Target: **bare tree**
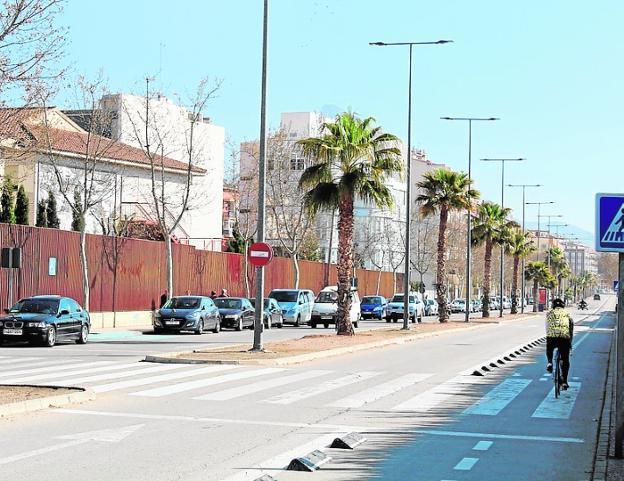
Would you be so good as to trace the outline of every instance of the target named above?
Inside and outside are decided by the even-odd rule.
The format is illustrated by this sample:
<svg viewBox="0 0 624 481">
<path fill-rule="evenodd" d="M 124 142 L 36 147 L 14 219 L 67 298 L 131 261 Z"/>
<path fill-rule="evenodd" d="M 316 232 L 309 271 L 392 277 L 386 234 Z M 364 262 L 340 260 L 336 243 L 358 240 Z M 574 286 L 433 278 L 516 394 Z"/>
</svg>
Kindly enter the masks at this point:
<svg viewBox="0 0 624 481">
<path fill-rule="evenodd" d="M 435 216 L 425 216 L 418 219 L 412 223 L 413 250 L 410 262 L 411 266 L 419 275 L 420 286 L 424 285 L 424 276 L 436 267 L 436 262 L 438 223 Z"/>
<path fill-rule="evenodd" d="M 107 91 L 101 76 L 92 82 L 80 76 L 76 83 L 78 101 L 80 105 L 82 133 L 57 128 L 55 119 L 51 118 L 46 107 L 47 99 L 43 98 L 43 141 L 48 163 L 52 166 L 54 179 L 61 195 L 70 208 L 77 229 L 80 233 L 80 259 L 82 270 L 83 304 L 89 310 L 90 290 L 86 246 L 86 236 L 88 215 L 115 191 L 110 188 L 119 170 L 105 165 L 110 154 L 118 148 L 117 139 L 100 135 L 105 125 L 109 125 L 111 120 L 110 112 L 100 108 L 100 99 Z M 59 154 L 59 146 L 68 142 L 78 145 L 76 158 L 69 160 L 63 154 Z"/>
<path fill-rule="evenodd" d="M 304 200 L 305 194 L 298 187 L 299 179 L 304 168 L 303 156 L 299 155 L 297 146 L 292 142 L 288 141 L 288 132 L 281 130 L 269 136 L 268 142 L 267 202 L 269 231 L 273 239 L 278 241 L 282 252 L 291 259 L 294 273 L 294 288 L 298 288 L 300 276 L 299 259 L 305 247 L 306 240 L 314 224 L 314 218 L 305 207 Z"/>
<path fill-rule="evenodd" d="M 58 65 L 65 42 L 66 29 L 56 25 L 56 21 L 65 3 L 65 0 L 5 0 L 0 7 L 0 96 L 13 98 L 18 94 L 22 94 L 27 105 L 40 99 L 43 85 L 61 75 L 64 71 Z"/>
<path fill-rule="evenodd" d="M 386 252 L 388 262 L 393 274 L 393 293 L 396 292 L 396 286 L 397 282 L 396 275 L 399 268 L 403 265 L 405 258 L 405 235 L 403 227 L 404 223 L 386 218 L 384 221 L 383 236 L 382 245 Z"/>
<path fill-rule="evenodd" d="M 209 100 L 215 96 L 220 86 L 220 81 L 211 82 L 206 78 L 202 79 L 190 101 L 188 120 L 188 124 L 184 129 L 184 142 L 185 166 L 183 176 L 173 177 L 170 171 L 170 160 L 167 156 L 180 147 L 177 143 L 172 130 L 168 129 L 161 111 L 152 107 L 157 95 L 149 90 L 150 79 L 147 77 L 145 96 L 141 111 L 130 112 L 127 106 L 123 106 L 132 126 L 134 139 L 140 146 L 149 165 L 150 173 L 150 186 L 148 196 L 151 200 L 151 210 L 165 243 L 166 249 L 167 284 L 167 298 L 173 295 L 174 278 L 173 272 L 172 237 L 184 216 L 202 201 L 200 195 L 205 194 L 193 188 L 193 177 L 207 173 L 202 167 L 203 153 L 197 144 L 196 134 L 197 126 L 203 119 L 203 112 Z"/>
<path fill-rule="evenodd" d="M 357 248 L 356 253 L 358 257 L 370 263 L 378 272 L 376 287 L 376 295 L 379 295 L 383 269 L 386 265 L 387 253 L 384 245 L 385 236 L 380 232 L 373 228 L 372 222 L 369 221 L 367 225 L 357 233 L 357 241 L 356 239 Z"/>
</svg>

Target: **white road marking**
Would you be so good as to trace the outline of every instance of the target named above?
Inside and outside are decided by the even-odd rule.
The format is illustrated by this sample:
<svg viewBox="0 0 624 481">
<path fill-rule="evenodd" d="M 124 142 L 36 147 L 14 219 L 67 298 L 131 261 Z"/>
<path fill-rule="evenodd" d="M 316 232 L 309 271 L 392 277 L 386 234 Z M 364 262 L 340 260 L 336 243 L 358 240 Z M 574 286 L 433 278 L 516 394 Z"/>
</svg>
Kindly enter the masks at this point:
<svg viewBox="0 0 624 481">
<path fill-rule="evenodd" d="M 218 376 L 213 378 L 191 381 L 153 389 L 131 393 L 130 395 L 136 396 L 153 397 L 161 397 L 177 393 L 228 382 L 250 378 L 269 374 L 273 374 L 287 370 L 283 368 L 267 368 Z"/>
<path fill-rule="evenodd" d="M 291 460 L 297 457 L 305 455 L 314 450 L 321 449 L 331 443 L 335 437 L 345 431 L 334 431 L 314 439 L 304 444 L 298 446 L 260 463 L 252 468 L 248 468 L 233 475 L 222 480 L 223 481 L 251 481 L 256 479 L 265 474 L 274 475 L 285 469 Z"/>
<path fill-rule="evenodd" d="M 204 374 L 219 372 L 234 369 L 238 367 L 233 365 L 214 365 L 211 366 L 159 375 L 104 384 L 95 386 L 93 389 L 96 393 L 109 392 L 115 390 L 124 389 L 130 387 L 134 387 L 152 384 L 159 382 L 196 376 Z"/>
<path fill-rule="evenodd" d="M 221 401 L 228 400 L 272 388 L 282 386 L 304 380 L 310 379 L 331 373 L 333 371 L 323 370 L 310 370 L 301 372 L 288 376 L 271 379 L 229 389 L 214 392 L 192 398 L 198 400 L 208 400 Z"/>
<path fill-rule="evenodd" d="M 327 404 L 327 406 L 333 407 L 350 408 L 357 408 L 397 392 L 405 388 L 422 381 L 434 375 L 433 374 L 415 373 L 402 376 L 385 383 L 373 387 Z"/>
<path fill-rule="evenodd" d="M 39 361 L 43 358 L 33 357 L 11 357 L 9 358 L 0 360 L 0 364 L 8 364 L 15 363 L 17 364 L 29 361 Z"/>
<path fill-rule="evenodd" d="M 365 371 L 341 377 L 336 379 L 330 380 L 315 386 L 311 386 L 297 390 L 278 395 L 262 401 L 266 403 L 286 405 L 328 392 L 352 384 L 366 380 L 381 374 L 380 372 L 373 372 Z"/>
<path fill-rule="evenodd" d="M 472 449 L 478 451 L 487 451 L 493 445 L 493 441 L 479 441 L 474 445 Z"/>
<path fill-rule="evenodd" d="M 13 382 L 26 382 L 35 381 L 48 378 L 70 377 L 78 374 L 120 370 L 139 366 L 139 363 L 133 361 L 133 363 L 110 365 L 96 367 L 84 368 L 77 370 L 71 370 L 68 372 L 50 372 L 43 374 L 38 374 L 10 380 Z"/>
<path fill-rule="evenodd" d="M 459 470 L 466 471 L 471 470 L 474 466 L 479 460 L 479 458 L 465 457 L 454 467 L 454 470 Z"/>
<path fill-rule="evenodd" d="M 569 382 L 569 388 L 566 392 L 562 390 L 559 398 L 555 400 L 554 393 L 554 386 L 549 392 L 542 402 L 534 412 L 532 416 L 534 418 L 559 419 L 569 419 L 570 417 L 581 386 L 581 382 Z"/>
<path fill-rule="evenodd" d="M 123 378 L 147 374 L 153 372 L 165 371 L 179 369 L 186 367 L 184 364 L 162 364 L 151 366 L 148 364 L 144 363 L 145 367 L 138 369 L 131 370 L 123 372 L 112 372 L 90 376 L 74 378 L 45 381 L 49 383 L 61 385 L 73 385 L 87 383 L 91 383 L 103 380 Z"/>
<path fill-rule="evenodd" d="M 50 365 L 46 367 L 36 368 L 32 368 L 9 372 L 4 373 L 0 375 L 0 377 L 5 378 L 12 378 L 24 374 L 31 374 L 47 372 L 52 371 L 59 371 L 71 368 L 78 368 L 90 366 L 97 366 L 114 364 L 114 361 L 96 361 L 94 362 L 79 362 L 71 364 L 58 364 Z"/>
<path fill-rule="evenodd" d="M 532 381 L 528 379 L 509 378 L 505 380 L 490 391 L 480 400 L 475 404 L 464 411 L 465 414 L 487 415 L 492 416 L 498 414 L 516 398 Z"/>
<path fill-rule="evenodd" d="M 584 443 L 585 441 L 581 438 L 547 436 L 519 435 L 508 435 L 488 433 L 465 432 L 459 431 L 427 430 L 423 429 L 419 429 L 412 431 L 417 434 L 425 434 L 441 436 L 459 437 L 478 438 L 503 439 L 508 440 L 535 441 L 553 442 L 574 443 Z"/>
<path fill-rule="evenodd" d="M 94 442 L 118 443 L 136 431 L 144 425 L 140 424 L 131 426 L 72 434 L 57 437 L 57 439 L 67 439 L 67 442 L 55 444 L 41 448 L 10 456 L 4 458 L 0 458 L 0 465 L 12 463 L 33 457 L 43 455 L 63 449 L 83 444 Z"/>
<path fill-rule="evenodd" d="M 434 408 L 438 408 L 443 407 L 448 399 L 456 395 L 464 389 L 463 384 L 465 383 L 458 382 L 458 378 L 454 378 L 430 389 L 418 395 L 407 400 L 392 408 L 394 411 L 407 411 L 424 413 Z"/>
</svg>

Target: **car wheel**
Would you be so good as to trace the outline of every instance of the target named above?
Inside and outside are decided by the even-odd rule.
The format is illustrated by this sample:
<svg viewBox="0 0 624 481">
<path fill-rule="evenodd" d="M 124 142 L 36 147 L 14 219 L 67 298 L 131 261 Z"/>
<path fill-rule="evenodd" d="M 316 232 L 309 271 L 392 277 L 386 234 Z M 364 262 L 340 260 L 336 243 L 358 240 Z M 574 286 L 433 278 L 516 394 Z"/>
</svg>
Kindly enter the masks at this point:
<svg viewBox="0 0 624 481">
<path fill-rule="evenodd" d="M 81 331 L 79 337 L 76 342 L 79 344 L 86 344 L 88 339 L 89 331 L 89 326 L 85 324 L 81 327 Z"/>
<path fill-rule="evenodd" d="M 204 326 L 204 320 L 200 318 L 198 328 L 193 332 L 197 335 L 199 335 L 203 334 Z"/>
<path fill-rule="evenodd" d="M 310 324 L 311 328 L 315 329 L 317 327 L 317 323 L 313 321 L 311 321 Z"/>
<path fill-rule="evenodd" d="M 276 326 L 280 329 L 282 328 L 284 324 L 284 319 L 282 315 L 280 318 L 280 321 L 278 325 Z"/>
<path fill-rule="evenodd" d="M 300 317 L 299 315 L 296 319 L 295 323 L 294 324 L 295 327 L 299 327 L 300 325 Z"/>
<path fill-rule="evenodd" d="M 156 335 L 160 335 L 164 333 L 165 332 L 164 329 L 155 327 L 153 330 L 153 333 Z"/>
<path fill-rule="evenodd" d="M 47 347 L 53 347 L 56 343 L 56 330 L 54 326 L 50 326 L 44 341 L 44 345 Z"/>
<path fill-rule="evenodd" d="M 392 318 L 392 322 L 395 323 L 397 322 L 398 318 Z"/>
<path fill-rule="evenodd" d="M 235 330 L 238 331 L 242 331 L 243 327 L 243 323 L 242 318 L 239 318 L 238 323 L 236 326 Z"/>
<path fill-rule="evenodd" d="M 358 325 L 359 321 L 357 321 L 353 323 L 354 328 L 358 328 Z"/>
<path fill-rule="evenodd" d="M 215 326 L 212 331 L 214 334 L 219 333 L 221 328 L 220 323 L 220 318 L 217 318 L 215 321 Z"/>
<path fill-rule="evenodd" d="M 385 317 L 386 323 L 390 323 L 391 322 L 391 318 L 390 317 L 386 317 L 386 319 Z"/>
</svg>

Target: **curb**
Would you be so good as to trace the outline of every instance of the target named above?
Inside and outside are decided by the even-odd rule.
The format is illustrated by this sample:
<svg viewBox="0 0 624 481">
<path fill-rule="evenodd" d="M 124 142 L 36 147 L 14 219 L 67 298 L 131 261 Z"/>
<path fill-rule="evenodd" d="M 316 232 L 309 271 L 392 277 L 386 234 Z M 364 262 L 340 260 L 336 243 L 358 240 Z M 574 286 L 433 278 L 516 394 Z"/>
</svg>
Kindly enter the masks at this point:
<svg viewBox="0 0 624 481">
<path fill-rule="evenodd" d="M 384 347 L 392 345 L 399 345 L 417 340 L 446 334 L 460 331 L 460 329 L 447 329 L 443 331 L 428 333 L 420 333 L 400 338 L 394 338 L 376 342 L 346 347 L 330 349 L 304 354 L 275 359 L 255 360 L 251 359 L 239 360 L 213 360 L 183 359 L 172 357 L 189 352 L 179 353 L 170 353 L 160 356 L 153 356 L 149 355 L 145 357 L 144 362 L 167 363 L 200 364 L 223 364 L 246 365 L 269 365 L 282 366 L 301 363 L 318 359 L 335 356 Z M 472 326 L 461 329 L 461 331 L 466 331 L 478 329 L 492 324 L 486 323 L 484 324 L 476 324 Z"/>
<path fill-rule="evenodd" d="M 612 411 L 614 402 L 614 383 L 615 359 L 614 355 L 616 339 L 614 335 L 609 352 L 609 356 L 607 374 L 605 381 L 603 402 L 601 408 L 600 422 L 598 428 L 596 440 L 596 445 L 591 481 L 605 481 L 607 477 L 609 452 L 610 448 L 610 435 Z"/>
<path fill-rule="evenodd" d="M 31 385 L 0 385 L 0 387 L 9 386 L 19 386 L 39 388 L 66 389 L 74 390 L 75 392 L 52 396 L 38 398 L 6 404 L 0 405 L 0 418 L 7 416 L 41 410 L 53 407 L 61 407 L 70 404 L 95 400 L 95 393 L 89 389 L 77 387 L 53 386 Z"/>
<path fill-rule="evenodd" d="M 462 375 L 483 376 L 495 369 L 502 367 L 507 363 L 515 360 L 532 349 L 541 345 L 546 341 L 546 337 L 542 337 L 534 340 L 511 349 L 507 352 L 493 358 L 463 372 Z"/>
</svg>

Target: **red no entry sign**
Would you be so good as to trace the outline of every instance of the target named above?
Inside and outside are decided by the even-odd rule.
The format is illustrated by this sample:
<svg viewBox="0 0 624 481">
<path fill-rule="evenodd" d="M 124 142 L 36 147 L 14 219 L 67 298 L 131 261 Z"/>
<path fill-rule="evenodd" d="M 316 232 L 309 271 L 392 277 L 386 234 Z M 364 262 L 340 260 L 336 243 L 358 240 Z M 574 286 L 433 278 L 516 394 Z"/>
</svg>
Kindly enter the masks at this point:
<svg viewBox="0 0 624 481">
<path fill-rule="evenodd" d="M 272 248 L 269 244 L 265 243 L 255 243 L 250 246 L 248 252 L 248 256 L 251 264 L 257 267 L 265 266 L 272 260 L 273 256 L 273 252 Z"/>
</svg>

